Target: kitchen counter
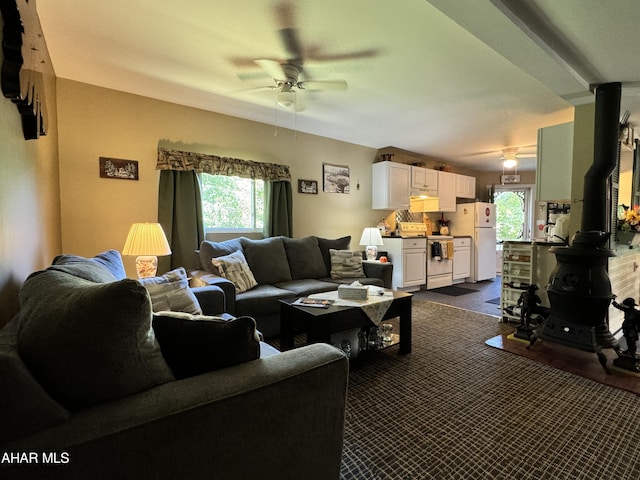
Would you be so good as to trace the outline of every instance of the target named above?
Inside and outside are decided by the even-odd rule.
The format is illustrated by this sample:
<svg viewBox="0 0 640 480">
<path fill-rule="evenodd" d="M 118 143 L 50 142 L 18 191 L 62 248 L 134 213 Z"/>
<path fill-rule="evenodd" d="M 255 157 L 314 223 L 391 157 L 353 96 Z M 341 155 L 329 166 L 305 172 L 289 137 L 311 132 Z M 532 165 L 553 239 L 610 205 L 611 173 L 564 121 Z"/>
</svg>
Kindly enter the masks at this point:
<svg viewBox="0 0 640 480">
<path fill-rule="evenodd" d="M 563 242 L 558 241 L 556 242 L 551 242 L 544 240 L 539 240 L 537 239 L 532 241 L 516 240 L 507 240 L 502 243 L 517 244 L 525 244 L 545 246 L 563 246 L 567 245 Z"/>
<path fill-rule="evenodd" d="M 414 238 L 427 238 L 423 235 L 422 235 L 402 236 L 398 235 L 383 235 L 382 237 L 383 239 L 387 239 Z"/>
</svg>

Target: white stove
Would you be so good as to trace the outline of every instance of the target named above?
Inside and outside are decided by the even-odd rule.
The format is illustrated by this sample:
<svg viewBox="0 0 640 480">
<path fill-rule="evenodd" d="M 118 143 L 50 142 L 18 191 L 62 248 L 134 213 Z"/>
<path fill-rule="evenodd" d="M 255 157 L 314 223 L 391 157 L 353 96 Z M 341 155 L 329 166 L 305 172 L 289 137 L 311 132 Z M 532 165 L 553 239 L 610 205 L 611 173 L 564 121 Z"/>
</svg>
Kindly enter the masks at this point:
<svg viewBox="0 0 640 480">
<path fill-rule="evenodd" d="M 416 222 L 398 222 L 398 229 L 400 236 L 404 238 L 409 237 L 425 237 L 428 235 L 426 234 L 427 228 L 424 223 Z"/>
</svg>

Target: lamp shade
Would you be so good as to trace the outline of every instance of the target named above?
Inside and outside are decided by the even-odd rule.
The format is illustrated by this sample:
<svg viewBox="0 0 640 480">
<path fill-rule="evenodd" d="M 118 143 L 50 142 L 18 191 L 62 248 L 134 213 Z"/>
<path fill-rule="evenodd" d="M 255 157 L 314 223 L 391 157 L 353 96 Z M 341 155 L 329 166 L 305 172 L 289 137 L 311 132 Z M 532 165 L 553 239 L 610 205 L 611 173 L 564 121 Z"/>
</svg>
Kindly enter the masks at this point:
<svg viewBox="0 0 640 480">
<path fill-rule="evenodd" d="M 360 240 L 359 244 L 364 246 L 375 245 L 383 245 L 383 241 L 380 232 L 378 228 L 369 227 L 364 229 Z"/>
<path fill-rule="evenodd" d="M 166 237 L 160 223 L 134 223 L 131 227 L 122 251 L 122 255 L 140 256 L 166 256 L 172 253 Z"/>
</svg>

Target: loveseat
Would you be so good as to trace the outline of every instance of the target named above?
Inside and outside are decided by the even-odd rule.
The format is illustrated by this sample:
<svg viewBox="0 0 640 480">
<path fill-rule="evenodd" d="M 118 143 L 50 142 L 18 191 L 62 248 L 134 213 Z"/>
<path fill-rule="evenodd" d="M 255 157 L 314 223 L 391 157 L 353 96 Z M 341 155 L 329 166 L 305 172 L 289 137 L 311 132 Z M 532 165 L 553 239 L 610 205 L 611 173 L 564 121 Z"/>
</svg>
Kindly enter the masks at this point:
<svg viewBox="0 0 640 480">
<path fill-rule="evenodd" d="M 280 300 L 293 297 L 303 297 L 311 294 L 335 290 L 342 284 L 357 281 L 364 285 L 391 288 L 392 276 L 392 264 L 362 262 L 362 252 L 349 250 L 350 236 L 334 239 L 328 239 L 312 236 L 296 239 L 279 236 L 256 240 L 241 237 L 219 242 L 205 241 L 201 244 L 198 255 L 201 268 L 189 272 L 192 286 L 216 285 L 224 291 L 226 299 L 226 311 L 235 315 L 250 316 L 255 319 L 259 330 L 268 338 L 280 334 Z"/>
<path fill-rule="evenodd" d="M 316 344 L 281 353 L 260 340 L 251 317 L 213 317 L 183 311 L 202 307 L 202 303 L 193 301 L 190 289 L 173 288 L 187 280 L 185 271 L 172 272 L 145 283 L 125 278 L 119 253 L 111 250 L 91 259 L 69 256 L 57 257 L 52 266 L 27 278 L 20 292 L 21 311 L 0 332 L 0 478 L 25 479 L 87 479 L 145 478 L 162 479 L 279 479 L 283 478 L 334 479 L 339 478 L 348 370 L 346 355 L 330 345 Z M 207 308 L 224 298 L 217 287 L 207 287 L 194 291 Z M 182 311 L 153 311 L 157 305 Z"/>
</svg>

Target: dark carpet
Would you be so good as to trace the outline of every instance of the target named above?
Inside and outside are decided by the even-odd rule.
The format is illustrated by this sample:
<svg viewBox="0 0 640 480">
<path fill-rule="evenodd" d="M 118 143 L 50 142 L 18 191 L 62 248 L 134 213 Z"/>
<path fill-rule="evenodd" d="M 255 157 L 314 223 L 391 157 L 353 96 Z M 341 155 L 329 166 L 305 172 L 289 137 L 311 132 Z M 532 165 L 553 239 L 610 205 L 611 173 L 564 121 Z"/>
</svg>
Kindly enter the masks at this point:
<svg viewBox="0 0 640 480">
<path fill-rule="evenodd" d="M 640 402 L 636 395 L 486 345 L 484 340 L 513 330 L 512 326 L 499 322 L 493 317 L 427 301 L 413 300 L 413 352 L 399 357 L 396 348 L 357 358 L 351 365 L 341 475 L 342 479 L 394 480 L 399 479 L 521 479 L 640 479 L 640 420 Z"/>
<path fill-rule="evenodd" d="M 455 286 L 445 286 L 447 287 L 442 287 L 431 290 L 431 292 L 436 293 L 452 296 L 459 296 L 467 294 L 476 292 L 476 290 Z"/>
<path fill-rule="evenodd" d="M 502 298 L 499 297 L 495 298 L 485 301 L 485 303 L 495 304 L 496 305 L 500 305 L 500 301 L 501 299 Z"/>
</svg>

